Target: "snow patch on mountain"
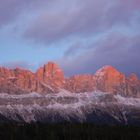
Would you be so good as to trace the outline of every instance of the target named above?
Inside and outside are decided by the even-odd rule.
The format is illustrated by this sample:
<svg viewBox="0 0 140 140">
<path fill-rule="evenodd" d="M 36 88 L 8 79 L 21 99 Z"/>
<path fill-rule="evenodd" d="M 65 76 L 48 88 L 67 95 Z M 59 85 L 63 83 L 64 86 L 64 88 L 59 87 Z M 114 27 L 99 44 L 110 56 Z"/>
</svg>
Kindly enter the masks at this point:
<svg viewBox="0 0 140 140">
<path fill-rule="evenodd" d="M 39 94 L 34 92 L 29 94 L 17 95 L 11 95 L 4 93 L 0 94 L 0 114 L 12 120 L 21 121 L 23 120 L 28 123 L 32 121 L 37 121 L 39 116 L 39 119 L 43 118 L 50 116 L 55 118 L 58 114 L 62 117 L 68 120 L 72 117 L 75 118 L 79 118 L 80 122 L 86 119 L 86 115 L 91 113 L 94 112 L 98 114 L 96 115 L 100 115 L 101 112 L 97 112 L 100 110 L 109 114 L 117 120 L 121 122 L 122 118 L 126 121 L 127 121 L 127 117 L 126 116 L 128 112 L 127 110 L 130 106 L 138 108 L 140 107 L 140 98 L 133 98 L 123 97 L 120 95 L 114 95 L 107 93 L 96 91 L 97 92 L 77 93 L 72 93 L 68 91 L 61 89 L 61 92 L 56 94 Z"/>
<path fill-rule="evenodd" d="M 123 97 L 120 95 L 115 95 L 114 97 L 116 98 L 119 104 L 122 104 L 136 106 L 140 106 L 140 98 L 127 97 Z"/>
<path fill-rule="evenodd" d="M 14 94 L 16 95 L 12 94 L 4 93 L 0 93 L 0 98 L 18 98 L 16 99 L 24 98 L 37 97 L 42 97 L 42 95 L 38 93 L 34 92 L 26 94 L 20 94 L 18 95 Z"/>
<path fill-rule="evenodd" d="M 108 93 L 96 91 L 96 92 L 77 93 L 72 93 L 68 91 L 62 89 L 60 93 L 54 94 L 39 94 L 34 92 L 29 94 L 16 95 L 12 95 L 5 93 L 1 93 L 0 96 L 0 102 L 1 100 L 0 106 L 3 105 L 21 105 L 23 104 L 25 106 L 29 105 L 33 107 L 34 107 L 34 105 L 44 106 L 48 108 L 54 108 L 58 109 L 63 108 L 78 108 L 82 106 L 84 106 L 91 105 L 89 106 L 96 105 L 101 105 L 106 104 L 115 103 L 123 105 L 140 106 L 140 98 L 124 97 L 123 97 L 120 95 L 113 95 Z"/>
</svg>

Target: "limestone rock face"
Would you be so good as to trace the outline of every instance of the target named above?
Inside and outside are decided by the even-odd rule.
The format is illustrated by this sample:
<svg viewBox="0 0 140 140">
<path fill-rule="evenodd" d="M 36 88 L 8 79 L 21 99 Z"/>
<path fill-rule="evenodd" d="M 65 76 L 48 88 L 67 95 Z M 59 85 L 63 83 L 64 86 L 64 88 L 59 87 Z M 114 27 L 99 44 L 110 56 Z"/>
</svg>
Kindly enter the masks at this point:
<svg viewBox="0 0 140 140">
<path fill-rule="evenodd" d="M 31 72 L 27 70 L 19 69 L 21 68 L 16 68 L 14 71 L 13 69 L 15 78 L 11 79 L 11 82 L 22 89 L 29 90 L 30 91 L 34 91 L 36 88 L 36 80 L 35 75 Z"/>
<path fill-rule="evenodd" d="M 59 67 L 58 65 L 52 62 L 48 62 L 48 64 L 44 65 L 45 66 L 39 69 L 38 70 L 36 74 L 37 78 L 37 79 L 42 81 L 46 84 L 53 86 L 62 87 L 65 80 L 64 81 L 64 76 L 63 72 Z"/>
<path fill-rule="evenodd" d="M 79 93 L 88 92 L 94 91 L 95 87 L 95 77 L 92 75 L 75 75 L 77 76 L 73 76 L 67 79 L 66 80 L 65 88 L 70 91 L 73 92 Z"/>
<path fill-rule="evenodd" d="M 10 77 L 14 76 L 14 72 L 13 71 L 3 67 L 0 67 L 0 80 L 5 79 L 8 77 Z"/>
<path fill-rule="evenodd" d="M 132 74 L 126 79 L 126 83 L 125 92 L 126 96 L 129 96 L 140 97 L 140 82 L 137 77 L 136 74 Z"/>
<path fill-rule="evenodd" d="M 125 76 L 121 73 L 111 66 L 104 66 L 104 67 L 98 70 L 95 75 L 96 83 L 96 89 L 104 92 L 117 93 L 119 88 L 123 86 L 125 83 Z"/>
<path fill-rule="evenodd" d="M 36 76 L 39 81 L 43 81 L 44 77 L 44 67 L 41 67 L 37 70 L 36 75 Z"/>
<path fill-rule="evenodd" d="M 15 70 L 11 70 L 4 68 L 0 68 L 0 92 L 13 93 L 23 93 L 24 90 L 27 93 L 33 90 L 34 90 L 35 86 L 35 81 L 33 73 L 29 72 L 31 71 L 24 70 L 17 68 Z"/>
<path fill-rule="evenodd" d="M 52 62 L 49 62 L 49 63 L 38 69 L 36 73 L 33 73 L 30 71 L 19 68 L 12 70 L 4 68 L 0 68 L 0 92 L 13 93 L 19 92 L 20 93 L 23 91 L 28 92 L 26 93 L 31 92 L 33 91 L 41 93 L 47 93 L 58 92 L 58 89 L 63 87 L 63 86 L 65 82 L 63 71 L 60 69 L 58 65 Z"/>
<path fill-rule="evenodd" d="M 129 81 L 134 82 L 138 82 L 138 78 L 136 74 L 132 73 L 129 77 L 129 79 L 128 77 Z"/>
<path fill-rule="evenodd" d="M 47 64 L 42 67 L 38 69 L 36 73 L 34 73 L 28 70 L 20 69 L 22 68 L 17 68 L 13 70 L 2 67 L 0 67 L 0 93 L 20 94 L 32 92 L 45 93 L 57 93 L 62 89 L 64 89 L 74 93 L 82 93 L 87 92 L 98 91 L 107 92 L 111 94 L 120 94 L 124 96 L 139 97 L 140 97 L 140 82 L 138 78 L 135 74 L 131 74 L 128 78 L 124 77 L 126 76 L 111 66 L 105 66 L 97 71 L 95 74 L 96 75 L 88 74 L 75 75 L 65 79 L 64 76 L 63 72 L 58 65 L 52 62 L 48 62 L 48 64 Z"/>
</svg>

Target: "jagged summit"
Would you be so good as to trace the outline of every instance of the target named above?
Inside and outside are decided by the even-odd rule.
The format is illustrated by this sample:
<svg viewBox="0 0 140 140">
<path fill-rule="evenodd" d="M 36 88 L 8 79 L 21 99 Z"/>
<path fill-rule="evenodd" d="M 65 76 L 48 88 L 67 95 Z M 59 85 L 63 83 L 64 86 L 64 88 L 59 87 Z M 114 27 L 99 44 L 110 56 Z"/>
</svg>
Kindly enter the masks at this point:
<svg viewBox="0 0 140 140">
<path fill-rule="evenodd" d="M 110 73 L 118 73 L 119 71 L 112 66 L 108 65 L 106 65 L 104 66 L 98 70 L 97 70 L 95 74 L 96 76 L 100 76 L 104 74 L 105 73 L 109 72 Z"/>
<path fill-rule="evenodd" d="M 42 67 L 38 69 L 36 73 L 37 79 L 41 80 L 43 82 L 48 85 L 59 87 L 61 87 L 64 81 L 64 74 L 60 67 L 56 64 L 53 62 L 49 62 Z"/>
<path fill-rule="evenodd" d="M 130 73 L 129 80 L 134 81 L 138 81 L 138 78 L 136 74 L 134 73 L 132 73 L 131 75 Z"/>
<path fill-rule="evenodd" d="M 63 71 L 56 63 L 50 61 L 42 67 L 41 67 L 34 73 L 28 70 L 17 68 L 13 70 L 7 68 L 1 67 L 0 70 L 0 93 L 5 92 L 3 93 L 7 93 L 14 94 L 14 93 L 19 94 L 24 92 L 27 93 L 33 92 L 44 93 L 57 93 L 62 89 L 68 90 L 70 92 L 78 93 L 91 92 L 95 90 L 98 90 L 104 92 L 108 92 L 112 94 L 120 94 L 126 96 L 140 96 L 140 82 L 135 74 L 130 75 L 130 77 L 126 79 L 125 75 L 120 72 L 113 67 L 108 65 L 103 67 L 96 72 L 94 76 L 94 74 L 85 74 L 75 75 L 65 79 Z"/>
<path fill-rule="evenodd" d="M 116 70 L 113 66 L 109 65 L 106 65 L 104 66 L 98 70 L 105 69 L 109 69 Z"/>
<path fill-rule="evenodd" d="M 98 72 L 95 73 L 96 81 L 96 85 L 97 89 L 101 90 L 102 91 L 106 92 L 110 91 L 112 93 L 118 92 L 117 91 L 116 92 L 117 88 L 121 87 L 125 81 L 125 75 L 121 73 L 113 67 L 111 66 L 104 66 L 104 67 L 96 71 Z"/>
</svg>

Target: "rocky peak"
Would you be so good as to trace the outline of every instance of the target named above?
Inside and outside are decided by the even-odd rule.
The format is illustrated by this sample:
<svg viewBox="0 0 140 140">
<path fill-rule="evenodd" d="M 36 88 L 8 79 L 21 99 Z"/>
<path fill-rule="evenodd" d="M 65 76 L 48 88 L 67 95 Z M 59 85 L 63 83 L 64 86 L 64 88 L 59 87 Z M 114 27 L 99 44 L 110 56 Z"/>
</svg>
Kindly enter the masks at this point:
<svg viewBox="0 0 140 140">
<path fill-rule="evenodd" d="M 105 92 L 109 92 L 113 93 L 116 92 L 116 88 L 122 85 L 125 81 L 125 76 L 114 68 L 115 67 L 109 66 L 104 66 L 104 67 L 100 69 L 95 73 L 96 83 L 96 87 L 97 89 Z"/>
<path fill-rule="evenodd" d="M 36 75 L 38 81 L 43 81 L 44 73 L 44 68 L 42 67 L 40 67 L 37 71 L 35 75 Z"/>
<path fill-rule="evenodd" d="M 49 77 L 47 78 L 52 79 L 59 74 L 63 75 L 63 77 L 64 77 L 63 73 L 59 66 L 56 64 L 52 62 L 48 62 L 48 64 L 44 65 L 44 77 Z"/>
<path fill-rule="evenodd" d="M 138 80 L 138 78 L 136 74 L 134 73 L 132 73 L 129 77 L 128 79 L 133 82 L 137 82 Z"/>
<path fill-rule="evenodd" d="M 117 71 L 114 67 L 107 65 L 105 66 L 100 69 L 96 71 L 95 75 L 98 76 L 103 76 L 108 73 L 114 74 L 114 75 L 119 73 L 121 72 Z"/>
<path fill-rule="evenodd" d="M 31 72 L 30 71 L 19 68 L 17 68 L 13 70 L 5 68 L 0 68 L 0 92 L 13 93 L 11 94 L 18 93 L 23 93 L 24 90 L 26 94 L 27 93 L 31 91 L 32 91 L 33 87 L 35 87 L 35 81 L 34 74 Z"/>
<path fill-rule="evenodd" d="M 115 94 L 121 94 L 125 96 L 135 96 L 140 97 L 140 82 L 135 74 L 130 74 L 129 78 L 125 78 L 124 74 L 123 74 L 111 66 L 105 66 L 97 71 L 95 74 L 96 75 L 88 74 L 75 75 L 65 79 L 64 76 L 63 72 L 58 65 L 53 62 L 48 62 L 48 64 L 44 65 L 45 66 L 39 68 L 36 73 L 32 73 L 31 71 L 18 68 L 11 70 L 6 68 L 0 67 L 0 92 L 11 93 L 26 93 L 34 91 L 40 93 L 56 93 L 58 92 L 60 88 L 64 88 L 69 91 L 76 93 L 90 92 L 95 90 L 99 90 L 103 92 L 107 92 Z"/>
<path fill-rule="evenodd" d="M 53 62 L 49 62 L 45 65 L 43 65 L 45 66 L 38 69 L 36 74 L 38 79 L 43 81 L 44 83 L 49 85 L 61 87 L 63 85 L 64 81 L 64 76 L 63 72 L 58 65 Z"/>
<path fill-rule="evenodd" d="M 7 69 L 9 68 L 0 67 L 0 78 L 4 77 L 2 78 L 7 77 L 5 78 L 13 76 L 13 74 L 12 70 Z"/>
<path fill-rule="evenodd" d="M 129 96 L 136 97 L 140 97 L 140 83 L 136 74 L 132 73 L 126 80 L 126 86 L 125 91 L 126 89 L 126 95 Z"/>
<path fill-rule="evenodd" d="M 17 68 L 13 70 L 15 78 L 14 80 L 13 78 L 13 84 L 23 89 L 32 91 L 33 90 L 35 89 L 36 81 L 35 82 L 35 77 L 34 73 L 31 72 L 31 71 L 23 69 L 18 67 L 19 68 Z"/>
</svg>

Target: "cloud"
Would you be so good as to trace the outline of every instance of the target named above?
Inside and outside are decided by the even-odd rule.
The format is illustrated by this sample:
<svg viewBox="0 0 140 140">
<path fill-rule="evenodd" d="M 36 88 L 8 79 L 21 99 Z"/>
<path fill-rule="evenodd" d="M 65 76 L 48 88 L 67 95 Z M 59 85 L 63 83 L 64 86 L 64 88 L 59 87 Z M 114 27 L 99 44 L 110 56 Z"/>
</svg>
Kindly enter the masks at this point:
<svg viewBox="0 0 140 140">
<path fill-rule="evenodd" d="M 89 49 L 73 59 L 67 59 L 63 58 L 57 62 L 60 63 L 64 70 L 66 74 L 67 75 L 71 75 L 81 73 L 95 73 L 96 70 L 101 67 L 105 65 L 111 65 L 115 67 L 119 70 L 123 72 L 127 75 L 134 72 L 135 73 L 140 77 L 140 61 L 139 63 L 140 57 L 139 53 L 140 51 L 140 39 L 139 41 L 140 35 L 135 35 L 137 36 L 130 37 L 124 34 L 118 33 L 114 33 L 114 32 L 106 36 L 101 42 L 100 40 L 93 44 L 91 44 L 90 49 Z"/>
<path fill-rule="evenodd" d="M 83 42 L 77 42 L 73 44 L 65 51 L 64 55 L 67 59 L 68 58 L 72 56 L 74 57 L 75 56 L 80 53 L 80 52 L 85 50 L 87 48 L 81 43 Z"/>
<path fill-rule="evenodd" d="M 117 24 L 130 24 L 135 13 L 138 11 L 140 12 L 140 1 L 138 0 L 100 0 L 74 0 L 68 1 L 62 0 L 56 1 L 58 0 L 46 0 L 42 1 L 38 0 L 34 1 L 35 0 L 5 0 L 1 1 L 0 8 L 0 26 L 9 24 L 14 21 L 17 20 L 17 21 L 22 19 L 23 12 L 28 18 L 28 15 L 33 15 L 32 20 L 24 21 L 27 25 L 27 27 L 23 35 L 25 39 L 43 42 L 52 43 L 56 41 L 65 39 L 69 37 L 78 36 L 86 36 L 84 37 L 91 36 L 97 32 L 101 32 L 108 29 Z"/>
<path fill-rule="evenodd" d="M 125 1 L 119 0 L 85 0 L 72 0 L 71 3 L 67 3 L 67 1 L 62 0 L 58 2 L 58 1 L 55 0 L 52 6 L 49 10 L 45 10 L 41 13 L 33 20 L 32 21 L 27 29 L 24 34 L 24 37 L 28 39 L 32 39 L 36 41 L 39 41 L 47 43 L 51 43 L 60 40 L 68 38 L 66 37 L 77 36 L 83 36 L 88 37 L 86 36 L 92 35 L 97 32 L 100 32 L 111 28 L 111 27 L 120 24 L 127 25 L 131 24 L 131 19 L 135 14 L 135 13 L 139 11 L 140 13 L 140 1 L 138 0 L 123 0 Z"/>
<path fill-rule="evenodd" d="M 3 0 L 5 1 L 1 1 L 0 6 L 0 25 L 3 25 L 8 23 L 12 20 L 16 18 L 19 14 L 21 10 L 21 8 L 25 6 L 26 4 L 27 6 L 27 1 L 25 0 L 26 1 L 16 0 Z"/>
<path fill-rule="evenodd" d="M 46 3 L 50 1 L 49 0 L 45 0 L 42 2 L 39 1 L 41 0 L 1 0 L 0 3 L 0 26 L 6 25 L 11 23 L 12 22 L 17 21 L 15 20 L 20 20 L 20 15 L 21 17 L 23 13 L 30 14 L 31 11 L 35 13 L 35 11 L 36 11 L 41 8 L 43 4 L 48 4 Z M 27 12 L 29 13 L 26 13 Z"/>
</svg>

